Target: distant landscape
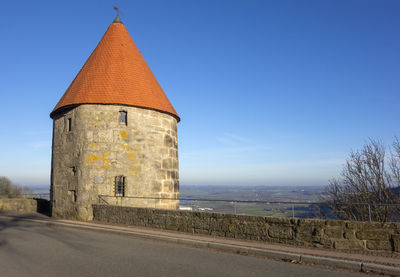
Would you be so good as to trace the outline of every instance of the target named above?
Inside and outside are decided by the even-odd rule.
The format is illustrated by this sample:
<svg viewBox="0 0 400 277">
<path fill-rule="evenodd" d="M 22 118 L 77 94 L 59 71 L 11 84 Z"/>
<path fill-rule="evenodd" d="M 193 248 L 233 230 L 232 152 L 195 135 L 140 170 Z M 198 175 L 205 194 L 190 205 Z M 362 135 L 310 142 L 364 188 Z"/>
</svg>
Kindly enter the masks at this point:
<svg viewBox="0 0 400 277">
<path fill-rule="evenodd" d="M 286 217 L 290 217 L 294 216 L 300 218 L 314 218 L 320 216 L 314 205 L 304 204 L 299 204 L 269 203 L 272 202 L 320 202 L 325 194 L 325 186 L 209 186 L 200 186 L 182 185 L 180 188 L 180 199 L 201 199 L 196 201 L 184 200 L 181 201 L 181 207 L 195 211 L 206 211 L 252 215 L 263 216 Z M 31 187 L 33 192 L 43 194 L 49 193 L 49 189 L 40 185 L 39 187 Z M 263 201 L 263 203 L 235 203 L 232 201 Z M 206 200 L 233 200 L 231 201 L 204 201 Z"/>
<path fill-rule="evenodd" d="M 226 201 L 221 202 L 213 201 L 193 201 L 181 200 L 181 206 L 194 210 L 207 211 L 253 215 L 262 216 L 289 217 L 293 216 L 303 218 L 313 218 L 320 215 L 313 205 L 305 204 L 301 204 L 267 203 L 270 202 L 320 202 L 325 194 L 325 186 L 181 186 L 180 191 L 180 199 L 205 199 L 251 201 L 266 201 L 262 203 L 237 203 Z"/>
</svg>

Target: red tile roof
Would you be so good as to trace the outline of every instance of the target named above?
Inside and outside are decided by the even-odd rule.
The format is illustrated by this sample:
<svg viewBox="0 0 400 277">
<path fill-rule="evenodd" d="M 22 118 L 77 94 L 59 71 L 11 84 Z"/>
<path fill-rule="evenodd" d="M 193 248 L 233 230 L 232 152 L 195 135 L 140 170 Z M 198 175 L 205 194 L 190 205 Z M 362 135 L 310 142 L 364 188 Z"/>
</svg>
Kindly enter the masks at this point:
<svg viewBox="0 0 400 277">
<path fill-rule="evenodd" d="M 53 110 L 49 116 L 53 118 L 55 114 L 65 108 L 81 104 L 119 104 L 147 108 L 156 110 L 170 114 L 180 120 L 178 115 L 173 107 L 133 41 L 131 37 L 123 24 L 114 22 L 109 27 L 101 40 L 69 87 Z"/>
</svg>

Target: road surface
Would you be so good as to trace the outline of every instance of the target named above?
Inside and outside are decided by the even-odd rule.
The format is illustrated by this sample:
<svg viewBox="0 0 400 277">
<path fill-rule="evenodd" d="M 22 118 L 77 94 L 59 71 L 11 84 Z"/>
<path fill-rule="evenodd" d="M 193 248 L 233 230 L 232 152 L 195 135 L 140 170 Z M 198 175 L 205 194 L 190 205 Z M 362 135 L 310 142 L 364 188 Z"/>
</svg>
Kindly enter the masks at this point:
<svg viewBox="0 0 400 277">
<path fill-rule="evenodd" d="M 51 226 L 12 219 L 12 220 L 0 218 L 0 276 L 12 277 L 17 276 L 108 276 L 231 276 L 305 276 L 309 277 L 316 276 L 328 277 L 333 276 L 367 276 L 361 273 L 275 261 L 256 257 L 233 254 L 157 241 L 136 238 L 131 236 L 57 226 Z"/>
</svg>

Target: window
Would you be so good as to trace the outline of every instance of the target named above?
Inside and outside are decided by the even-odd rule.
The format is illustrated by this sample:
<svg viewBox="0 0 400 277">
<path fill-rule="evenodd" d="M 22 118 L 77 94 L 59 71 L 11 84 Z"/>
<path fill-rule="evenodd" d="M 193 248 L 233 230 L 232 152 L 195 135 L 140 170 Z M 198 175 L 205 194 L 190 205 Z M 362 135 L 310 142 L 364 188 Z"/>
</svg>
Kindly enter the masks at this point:
<svg viewBox="0 0 400 277">
<path fill-rule="evenodd" d="M 69 190 L 68 193 L 70 195 L 72 202 L 76 202 L 77 201 L 77 197 L 76 190 Z"/>
<path fill-rule="evenodd" d="M 116 176 L 115 179 L 115 194 L 116 196 L 120 196 L 124 197 L 125 195 L 125 176 Z"/>
<path fill-rule="evenodd" d="M 72 168 L 71 166 L 72 175 L 75 176 L 76 176 L 77 172 L 77 169 L 74 165 Z"/>
<path fill-rule="evenodd" d="M 120 114 L 119 119 L 120 124 L 128 125 L 127 124 L 127 112 L 125 111 L 120 111 L 119 116 Z"/>
<path fill-rule="evenodd" d="M 67 121 L 67 130 L 69 133 L 72 129 L 72 118 L 68 118 Z"/>
</svg>

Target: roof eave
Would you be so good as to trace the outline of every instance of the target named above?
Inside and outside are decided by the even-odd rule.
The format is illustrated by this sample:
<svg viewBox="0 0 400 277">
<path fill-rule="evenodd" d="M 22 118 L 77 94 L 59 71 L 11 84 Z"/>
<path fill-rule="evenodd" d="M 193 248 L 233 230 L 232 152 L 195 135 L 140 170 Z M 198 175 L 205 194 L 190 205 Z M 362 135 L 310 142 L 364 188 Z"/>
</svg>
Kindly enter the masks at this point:
<svg viewBox="0 0 400 277">
<path fill-rule="evenodd" d="M 54 118 L 57 114 L 61 113 L 66 110 L 74 108 L 81 105 L 116 105 L 121 106 L 134 107 L 144 109 L 151 110 L 167 114 L 175 118 L 179 124 L 181 119 L 178 115 L 170 112 L 158 109 L 147 107 L 135 105 L 130 105 L 118 103 L 80 103 L 78 104 L 74 104 L 63 106 L 53 110 L 50 114 L 50 118 L 54 119 Z"/>
</svg>

